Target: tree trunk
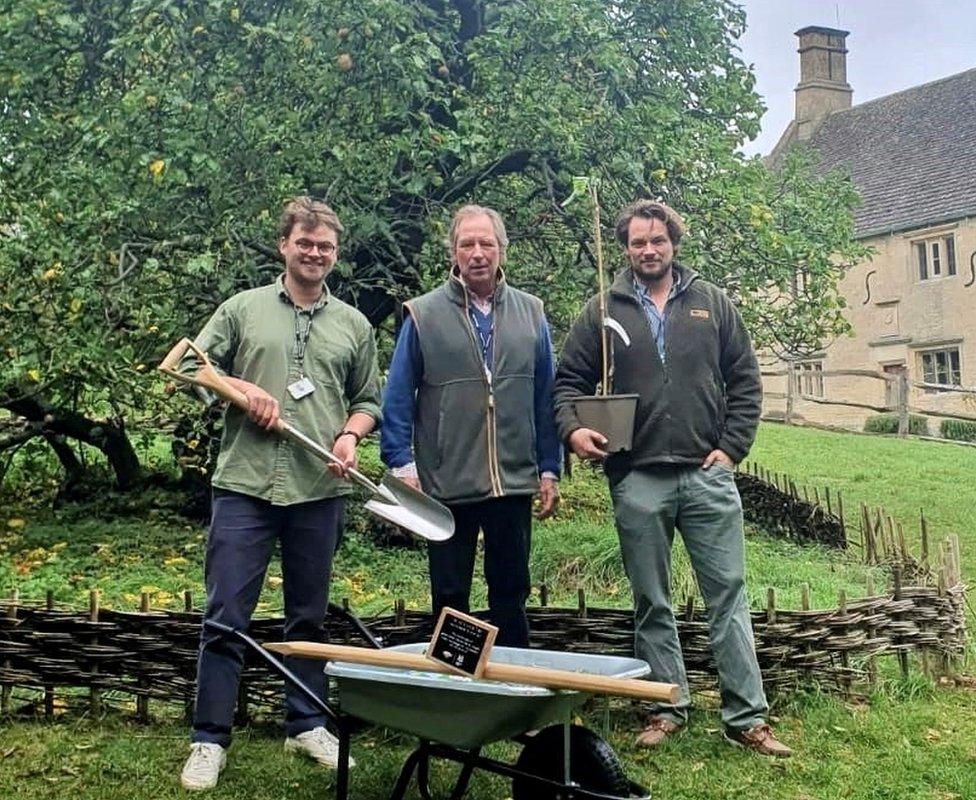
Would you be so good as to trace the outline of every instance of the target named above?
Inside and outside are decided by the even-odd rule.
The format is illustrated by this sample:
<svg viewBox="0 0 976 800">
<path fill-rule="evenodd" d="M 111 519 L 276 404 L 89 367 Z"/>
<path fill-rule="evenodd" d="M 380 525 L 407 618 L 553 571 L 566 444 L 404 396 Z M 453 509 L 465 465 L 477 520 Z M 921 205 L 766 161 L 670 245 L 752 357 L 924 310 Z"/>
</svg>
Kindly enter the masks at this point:
<svg viewBox="0 0 976 800">
<path fill-rule="evenodd" d="M 140 466 L 137 454 L 129 441 L 122 422 L 107 420 L 96 421 L 72 410 L 54 406 L 36 398 L 5 394 L 0 400 L 0 405 L 15 414 L 41 427 L 42 433 L 54 450 L 65 469 L 69 480 L 77 480 L 82 469 L 75 455 L 65 443 L 64 438 L 76 439 L 100 450 L 106 457 L 115 475 L 116 486 L 123 490 L 133 487 L 140 475 Z"/>
</svg>

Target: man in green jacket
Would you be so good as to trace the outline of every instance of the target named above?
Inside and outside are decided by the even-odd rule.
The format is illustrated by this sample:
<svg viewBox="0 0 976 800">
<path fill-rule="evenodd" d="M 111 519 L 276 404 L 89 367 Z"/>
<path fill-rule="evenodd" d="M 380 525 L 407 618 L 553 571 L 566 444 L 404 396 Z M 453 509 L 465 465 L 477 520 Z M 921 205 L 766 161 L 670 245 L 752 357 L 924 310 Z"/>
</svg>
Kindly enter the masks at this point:
<svg viewBox="0 0 976 800">
<path fill-rule="evenodd" d="M 205 568 L 207 599 L 205 617 L 241 630 L 248 627 L 276 541 L 280 541 L 285 615 L 284 639 L 321 641 L 333 557 L 344 499 L 351 489 L 343 474 L 356 464 L 356 446 L 380 418 L 379 387 L 373 331 L 363 314 L 331 295 L 324 281 L 336 261 L 341 224 L 329 205 L 300 196 L 286 203 L 280 220 L 278 246 L 284 260 L 284 271 L 273 284 L 239 293 L 222 304 L 195 340 L 230 384 L 246 396 L 250 405 L 246 413 L 231 405 L 226 411 L 220 451 L 213 479 L 212 520 L 208 535 Z M 204 629 L 201 636 L 191 750 L 180 779 L 186 789 L 197 790 L 213 788 L 225 763 L 244 652 L 242 644 Z M 337 740 L 325 729 L 323 714 L 292 687 L 286 686 L 285 749 L 303 753 L 326 766 L 337 766 Z M 306 450 L 272 432 L 280 417 L 317 441 L 330 443 L 344 466 L 327 469 Z M 288 666 L 320 696 L 325 692 L 322 662 L 287 658 Z"/>
<path fill-rule="evenodd" d="M 753 441 L 761 411 L 761 381 L 756 358 L 740 316 L 725 293 L 673 259 L 685 230 L 678 213 L 662 203 L 640 200 L 621 210 L 615 232 L 629 265 L 615 278 L 607 297 L 607 313 L 628 336 L 607 331 L 613 342 L 613 393 L 639 395 L 631 450 L 608 456 L 604 434 L 582 426 L 575 411 L 574 398 L 594 393 L 602 371 L 601 340 L 604 328 L 597 297 L 590 300 L 570 332 L 557 369 L 555 400 L 560 435 L 580 458 L 602 460 L 609 482 L 624 564 L 635 600 L 635 653 L 651 665 L 653 679 L 678 684 L 683 689 L 679 703 L 651 708 L 637 743 L 654 747 L 687 722 L 690 702 L 686 675 L 670 599 L 670 555 L 675 528 L 680 530 L 708 610 L 710 641 L 718 670 L 727 739 L 766 755 L 787 756 L 791 751 L 775 738 L 765 720 L 768 710 L 758 666 L 744 586 L 744 546 L 741 502 L 734 481 L 734 465 L 745 457 Z"/>
</svg>

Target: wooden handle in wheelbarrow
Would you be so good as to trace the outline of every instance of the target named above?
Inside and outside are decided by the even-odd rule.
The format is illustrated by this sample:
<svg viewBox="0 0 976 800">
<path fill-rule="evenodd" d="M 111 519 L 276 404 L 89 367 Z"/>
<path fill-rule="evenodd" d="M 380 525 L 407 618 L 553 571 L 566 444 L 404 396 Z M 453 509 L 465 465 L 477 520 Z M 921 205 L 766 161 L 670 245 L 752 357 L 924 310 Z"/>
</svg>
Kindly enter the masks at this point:
<svg viewBox="0 0 976 800">
<path fill-rule="evenodd" d="M 634 679 L 615 678 L 596 674 L 529 666 L 522 666 L 488 661 L 481 679 L 510 683 L 518 683 L 552 689 L 572 690 L 605 695 L 621 696 L 670 703 L 679 702 L 679 687 L 673 684 Z M 449 674 L 455 674 L 448 668 L 419 654 L 388 650 L 378 650 L 348 646 L 296 641 L 266 644 L 266 649 L 283 655 Z"/>
</svg>

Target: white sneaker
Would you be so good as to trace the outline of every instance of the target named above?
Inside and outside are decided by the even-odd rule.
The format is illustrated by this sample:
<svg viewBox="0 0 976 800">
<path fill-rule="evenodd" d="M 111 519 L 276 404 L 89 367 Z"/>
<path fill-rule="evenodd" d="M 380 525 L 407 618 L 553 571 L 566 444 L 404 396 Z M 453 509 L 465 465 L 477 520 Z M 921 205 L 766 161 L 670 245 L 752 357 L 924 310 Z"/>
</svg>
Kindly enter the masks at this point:
<svg viewBox="0 0 976 800">
<path fill-rule="evenodd" d="M 195 791 L 210 789 L 216 786 L 221 771 L 226 763 L 226 750 L 218 744 L 203 742 L 196 742 L 191 744 L 190 755 L 185 763 L 181 775 L 181 785 L 186 789 Z"/>
<path fill-rule="evenodd" d="M 303 753 L 322 765 L 334 769 L 338 767 L 339 751 L 338 739 L 324 727 L 320 726 L 295 736 L 286 738 L 284 746 L 286 751 Z M 355 760 L 350 755 L 349 762 L 350 768 L 355 766 Z"/>
</svg>

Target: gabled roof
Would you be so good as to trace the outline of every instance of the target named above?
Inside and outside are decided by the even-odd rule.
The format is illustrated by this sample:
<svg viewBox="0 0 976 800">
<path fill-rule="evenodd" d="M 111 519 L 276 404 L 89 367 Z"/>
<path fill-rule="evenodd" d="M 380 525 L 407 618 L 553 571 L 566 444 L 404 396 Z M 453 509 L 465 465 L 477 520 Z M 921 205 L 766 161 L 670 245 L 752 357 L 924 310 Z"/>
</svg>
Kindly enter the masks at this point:
<svg viewBox="0 0 976 800">
<path fill-rule="evenodd" d="M 830 114 L 807 142 L 819 155 L 819 169 L 825 171 L 840 167 L 848 169 L 863 201 L 854 213 L 858 238 L 930 225 L 976 215 L 976 68 Z"/>
</svg>

